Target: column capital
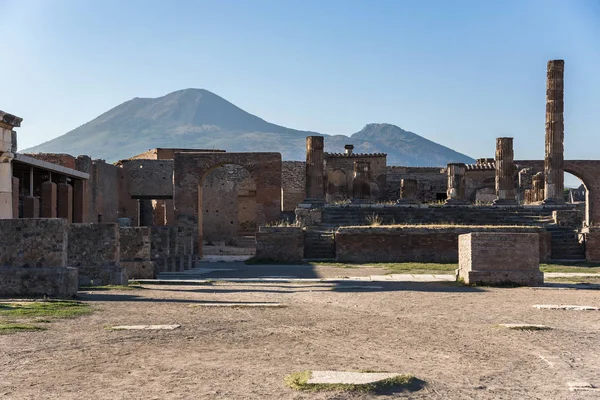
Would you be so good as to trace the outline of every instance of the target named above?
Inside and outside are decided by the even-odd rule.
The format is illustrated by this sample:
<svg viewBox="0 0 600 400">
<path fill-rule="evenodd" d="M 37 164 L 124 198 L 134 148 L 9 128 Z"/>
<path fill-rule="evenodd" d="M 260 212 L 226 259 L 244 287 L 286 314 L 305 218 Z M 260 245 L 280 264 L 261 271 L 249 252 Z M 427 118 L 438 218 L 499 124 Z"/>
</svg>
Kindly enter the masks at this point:
<svg viewBox="0 0 600 400">
<path fill-rule="evenodd" d="M 5 112 L 1 110 L 0 111 L 0 127 L 12 130 L 12 128 L 16 127 L 20 127 L 20 125 L 23 119 L 14 115 Z"/>
</svg>

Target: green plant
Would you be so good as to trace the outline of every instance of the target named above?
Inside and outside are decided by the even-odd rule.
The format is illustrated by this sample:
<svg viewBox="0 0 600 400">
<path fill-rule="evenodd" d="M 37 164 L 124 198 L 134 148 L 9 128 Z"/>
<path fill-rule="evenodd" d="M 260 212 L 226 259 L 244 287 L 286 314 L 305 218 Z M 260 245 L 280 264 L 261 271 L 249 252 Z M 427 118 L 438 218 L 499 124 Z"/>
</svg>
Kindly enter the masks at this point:
<svg viewBox="0 0 600 400">
<path fill-rule="evenodd" d="M 0 316 L 5 317 L 26 317 L 24 318 L 35 317 L 66 318 L 71 318 L 91 313 L 92 311 L 88 305 L 84 303 L 76 301 L 33 301 L 29 302 L 0 303 Z"/>
<path fill-rule="evenodd" d="M 371 226 L 381 226 L 383 223 L 383 218 L 376 214 L 371 214 L 373 215 L 368 216 L 365 218 L 367 223 Z"/>
<path fill-rule="evenodd" d="M 34 325 L 30 324 L 16 323 L 0 323 L 0 335 L 26 331 L 42 331 L 47 329 L 47 328 Z"/>
</svg>

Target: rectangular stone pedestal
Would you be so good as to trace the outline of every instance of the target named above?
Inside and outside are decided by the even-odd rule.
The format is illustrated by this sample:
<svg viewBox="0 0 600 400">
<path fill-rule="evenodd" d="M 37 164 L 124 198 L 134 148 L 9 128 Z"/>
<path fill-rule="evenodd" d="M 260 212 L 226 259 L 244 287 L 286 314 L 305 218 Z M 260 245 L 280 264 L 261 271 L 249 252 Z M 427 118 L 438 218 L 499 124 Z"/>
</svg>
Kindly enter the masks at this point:
<svg viewBox="0 0 600 400">
<path fill-rule="evenodd" d="M 0 297 L 24 297 L 22 296 L 68 298 L 72 297 L 78 292 L 78 272 L 77 268 L 64 267 L 60 268 L 46 268 L 42 267 L 26 268 L 13 267 L 0 269 Z"/>
<path fill-rule="evenodd" d="M 301 262 L 304 256 L 304 238 L 302 228 L 298 227 L 260 227 L 256 235 L 256 258 L 259 260 L 267 260 L 275 262 Z"/>
<path fill-rule="evenodd" d="M 584 236 L 585 240 L 585 255 L 587 263 L 596 263 L 600 262 L 600 228 L 585 228 L 582 232 Z"/>
<path fill-rule="evenodd" d="M 462 280 L 467 284 L 497 285 L 502 284 L 515 284 L 529 286 L 543 285 L 543 274 L 539 269 L 539 235 L 534 233 L 486 233 L 481 232 L 459 235 L 459 268 L 457 272 L 457 278 Z"/>
</svg>

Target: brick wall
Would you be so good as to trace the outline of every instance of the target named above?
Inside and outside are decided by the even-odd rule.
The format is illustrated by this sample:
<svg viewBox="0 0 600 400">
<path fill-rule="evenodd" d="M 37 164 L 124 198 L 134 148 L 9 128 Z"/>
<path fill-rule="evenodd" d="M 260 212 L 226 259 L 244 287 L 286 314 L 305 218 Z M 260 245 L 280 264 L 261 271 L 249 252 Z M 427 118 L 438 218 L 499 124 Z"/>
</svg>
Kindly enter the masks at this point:
<svg viewBox="0 0 600 400">
<path fill-rule="evenodd" d="M 492 228 L 475 226 L 451 227 L 435 227 L 431 228 L 414 226 L 406 227 L 380 227 L 362 228 L 342 227 L 338 229 L 335 235 L 336 249 L 336 259 L 343 262 L 427 262 L 454 263 L 458 262 L 458 235 L 474 232 L 504 232 L 527 233 L 540 233 L 539 254 L 542 261 L 549 259 L 550 237 L 542 228 L 532 227 L 496 227 Z"/>
<path fill-rule="evenodd" d="M 266 260 L 278 262 L 298 262 L 302 261 L 304 254 L 304 238 L 302 228 L 298 227 L 260 227 L 259 232 L 256 233 L 256 258 L 260 260 Z"/>
<path fill-rule="evenodd" d="M 387 184 L 386 197 L 391 200 L 397 200 L 399 196 L 400 183 L 402 179 L 417 179 L 418 197 L 419 201 L 425 203 L 438 201 L 440 197 L 445 199 L 447 187 L 447 178 L 445 168 L 429 167 L 411 167 L 389 166 L 386 168 L 387 178 Z"/>
<path fill-rule="evenodd" d="M 282 161 L 282 211 L 287 212 L 293 212 L 298 204 L 302 203 L 306 197 L 306 163 L 301 161 Z"/>
</svg>

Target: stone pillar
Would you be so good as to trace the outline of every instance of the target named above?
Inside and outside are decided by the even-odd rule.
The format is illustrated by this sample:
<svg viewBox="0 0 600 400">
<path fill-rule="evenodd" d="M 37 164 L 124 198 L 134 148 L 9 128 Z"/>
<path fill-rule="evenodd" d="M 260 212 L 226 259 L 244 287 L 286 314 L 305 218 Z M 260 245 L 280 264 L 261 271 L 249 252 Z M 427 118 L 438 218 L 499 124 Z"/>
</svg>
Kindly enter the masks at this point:
<svg viewBox="0 0 600 400">
<path fill-rule="evenodd" d="M 564 204 L 564 120 L 563 116 L 564 110 L 564 60 L 550 60 L 547 66 L 546 104 L 545 149 L 545 161 L 544 165 L 545 181 L 544 204 Z"/>
<path fill-rule="evenodd" d="M 533 185 L 533 178 L 534 172 L 533 168 L 522 168 L 518 173 L 518 192 L 517 194 L 519 203 L 527 204 L 531 202 L 531 196 Z"/>
<path fill-rule="evenodd" d="M 0 219 L 13 219 L 13 203 L 12 162 L 16 148 L 16 135 L 12 128 L 20 126 L 22 119 L 13 115 L 4 112 L 0 110 Z"/>
<path fill-rule="evenodd" d="M 544 197 L 544 188 L 545 184 L 544 175 L 542 172 L 537 172 L 532 178 L 532 202 L 539 202 L 543 201 Z"/>
<path fill-rule="evenodd" d="M 323 161 L 324 139 L 322 136 L 310 136 L 306 138 L 306 194 L 307 198 L 305 202 L 310 203 L 324 203 L 325 199 L 324 180 L 324 166 Z"/>
<path fill-rule="evenodd" d="M 61 183 L 57 185 L 57 217 L 67 219 L 70 223 L 73 222 L 73 190 L 72 186 L 67 183 Z"/>
<path fill-rule="evenodd" d="M 29 196 L 25 196 L 23 200 L 23 218 L 40 218 L 40 206 L 38 197 Z"/>
<path fill-rule="evenodd" d="M 369 200 L 371 196 L 370 189 L 370 163 L 365 161 L 354 161 L 353 183 L 352 187 L 353 195 L 353 202 L 358 201 L 365 200 Z"/>
<path fill-rule="evenodd" d="M 514 171 L 515 173 L 513 146 L 513 138 L 506 137 L 496 138 L 495 176 L 495 183 L 496 195 L 497 197 L 493 204 L 496 205 L 516 205 L 516 195 L 514 181 Z"/>
<path fill-rule="evenodd" d="M 73 182 L 72 194 L 73 212 L 73 223 L 82 223 L 87 222 L 87 212 L 88 208 L 87 201 L 87 181 L 82 179 L 75 179 Z"/>
<path fill-rule="evenodd" d="M 57 218 L 57 185 L 51 181 L 47 181 L 42 183 L 41 202 L 41 218 Z"/>
<path fill-rule="evenodd" d="M 401 179 L 400 186 L 400 198 L 398 201 L 399 204 L 419 204 L 418 197 L 418 183 L 416 179 Z"/>
<path fill-rule="evenodd" d="M 12 213 L 14 219 L 19 218 L 19 179 L 15 177 L 12 177 L 12 209 L 13 207 Z"/>
<path fill-rule="evenodd" d="M 447 165 L 447 176 L 448 180 L 447 189 L 447 196 L 446 205 L 459 205 L 468 204 L 465 200 L 465 169 L 466 167 L 464 163 L 451 163 Z"/>
</svg>

